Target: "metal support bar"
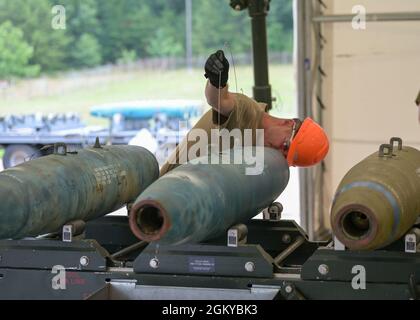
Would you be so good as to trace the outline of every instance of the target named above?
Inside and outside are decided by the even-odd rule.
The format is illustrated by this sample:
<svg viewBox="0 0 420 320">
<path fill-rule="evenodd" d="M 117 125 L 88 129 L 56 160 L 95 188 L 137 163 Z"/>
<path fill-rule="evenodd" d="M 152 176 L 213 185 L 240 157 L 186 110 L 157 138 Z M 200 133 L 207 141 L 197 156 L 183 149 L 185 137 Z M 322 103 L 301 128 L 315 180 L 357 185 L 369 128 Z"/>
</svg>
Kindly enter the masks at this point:
<svg viewBox="0 0 420 320">
<path fill-rule="evenodd" d="M 302 236 L 298 236 L 295 241 L 277 256 L 274 260 L 274 263 L 277 267 L 282 262 L 291 254 L 305 242 L 305 240 Z"/>
<path fill-rule="evenodd" d="M 128 255 L 130 253 L 142 248 L 143 247 L 145 247 L 148 243 L 144 241 L 141 241 L 123 249 L 111 255 L 112 260 L 113 259 L 117 259 L 124 256 Z"/>
<path fill-rule="evenodd" d="M 249 14 L 251 18 L 252 30 L 253 55 L 254 69 L 254 76 L 255 84 L 253 88 L 253 93 L 254 97 L 257 101 L 266 103 L 270 111 L 272 107 L 272 101 L 271 86 L 269 83 L 268 60 L 267 37 L 266 19 L 268 2 L 261 0 L 253 0 L 249 2 Z"/>
<path fill-rule="evenodd" d="M 267 35 L 266 19 L 269 9 L 270 0 L 230 0 L 230 6 L 237 11 L 248 9 L 251 18 L 252 32 L 253 63 L 254 69 L 254 77 L 255 83 L 253 89 L 253 96 L 256 101 L 266 103 L 267 105 L 267 111 L 272 109 L 272 97 L 271 86 L 269 83 L 268 60 Z"/>
<path fill-rule="evenodd" d="M 402 12 L 400 13 L 378 13 L 366 14 L 366 22 L 387 22 L 410 21 L 420 21 L 420 12 Z M 316 23 L 326 23 L 347 22 L 352 22 L 356 15 L 322 15 L 320 16 L 314 16 L 312 21 Z"/>
<path fill-rule="evenodd" d="M 313 24 L 313 29 L 314 53 L 312 73 L 312 79 L 311 88 L 313 96 L 317 103 L 313 103 L 314 115 L 315 119 L 319 124 L 324 125 L 324 119 L 323 110 L 325 107 L 323 93 L 323 88 L 324 78 L 328 76 L 323 69 L 324 65 L 323 66 L 324 57 L 322 52 L 324 47 L 322 42 L 324 26 L 320 24 Z M 313 213 L 310 220 L 311 224 L 310 226 L 311 230 L 310 235 L 312 239 L 319 239 L 320 233 L 325 232 L 327 225 L 325 217 L 326 206 L 324 198 L 324 184 L 325 162 L 324 162 L 312 168 L 313 180 Z M 322 15 L 322 6 L 319 1 L 316 1 L 312 9 L 312 16 L 318 15 Z"/>
<path fill-rule="evenodd" d="M 312 12 L 312 5 L 311 1 L 306 1 L 294 0 L 295 39 L 297 39 L 295 46 L 295 51 L 297 66 L 297 105 L 299 118 L 304 119 L 307 117 L 313 117 L 312 110 L 312 57 L 312 26 L 311 22 Z M 310 239 L 313 239 L 313 224 L 314 202 L 313 198 L 314 194 L 314 185 L 312 179 L 312 168 L 299 170 L 300 205 L 301 217 L 301 224 L 307 233 Z"/>
</svg>

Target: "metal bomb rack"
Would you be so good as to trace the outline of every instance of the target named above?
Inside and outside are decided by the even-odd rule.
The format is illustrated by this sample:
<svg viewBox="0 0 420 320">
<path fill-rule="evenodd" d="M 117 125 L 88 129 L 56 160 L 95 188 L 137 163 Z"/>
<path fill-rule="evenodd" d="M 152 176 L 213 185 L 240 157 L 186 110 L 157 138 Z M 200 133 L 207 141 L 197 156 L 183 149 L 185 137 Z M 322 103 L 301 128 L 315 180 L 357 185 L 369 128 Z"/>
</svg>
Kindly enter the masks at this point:
<svg viewBox="0 0 420 320">
<path fill-rule="evenodd" d="M 282 220 L 251 220 L 246 224 L 230 228 L 225 237 L 204 243 L 169 246 L 140 242 L 130 233 L 127 217 L 107 216 L 87 223 L 84 227 L 76 223 L 65 226 L 62 234 L 33 239 L 0 241 L 0 299 L 198 299 L 202 300 L 223 299 L 239 300 L 304 299 L 415 299 L 419 297 L 416 279 L 420 271 L 420 253 L 407 252 L 406 236 L 400 239 L 384 250 L 360 252 L 335 250 L 333 242 L 310 242 L 305 233 L 295 222 Z M 266 214 L 277 212 L 279 205 L 267 209 Z"/>
</svg>

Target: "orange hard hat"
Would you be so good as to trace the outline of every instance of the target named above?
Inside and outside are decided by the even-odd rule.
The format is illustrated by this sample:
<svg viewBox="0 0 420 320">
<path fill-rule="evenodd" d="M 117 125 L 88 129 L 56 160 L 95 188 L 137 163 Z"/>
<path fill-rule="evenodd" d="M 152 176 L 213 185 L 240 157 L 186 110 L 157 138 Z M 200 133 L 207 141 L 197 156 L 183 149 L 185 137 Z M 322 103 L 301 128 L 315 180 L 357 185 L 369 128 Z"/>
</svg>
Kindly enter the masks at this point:
<svg viewBox="0 0 420 320">
<path fill-rule="evenodd" d="M 288 152 L 287 159 L 289 166 L 300 167 L 308 167 L 317 164 L 325 158 L 329 150 L 329 140 L 324 130 L 315 122 L 308 117 L 302 124 L 298 132 L 292 141 Z"/>
</svg>

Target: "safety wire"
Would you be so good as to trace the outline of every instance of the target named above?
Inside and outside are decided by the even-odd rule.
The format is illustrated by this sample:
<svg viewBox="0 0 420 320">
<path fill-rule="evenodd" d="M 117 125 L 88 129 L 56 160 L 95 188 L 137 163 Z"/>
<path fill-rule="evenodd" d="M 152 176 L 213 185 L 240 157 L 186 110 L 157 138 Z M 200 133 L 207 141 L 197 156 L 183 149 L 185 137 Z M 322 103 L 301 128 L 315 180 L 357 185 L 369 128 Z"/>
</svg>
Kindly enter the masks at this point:
<svg viewBox="0 0 420 320">
<path fill-rule="evenodd" d="M 221 81 L 222 73 L 223 72 L 219 71 L 219 77 L 218 94 L 218 128 L 220 131 L 221 121 L 221 89 L 222 91 L 221 85 Z"/>
<path fill-rule="evenodd" d="M 230 54 L 234 71 L 235 83 L 236 94 L 237 92 L 238 94 L 238 86 L 236 70 L 235 62 L 234 57 L 232 51 L 228 42 L 224 42 L 226 43 L 224 44 L 225 48 L 227 48 Z"/>
<path fill-rule="evenodd" d="M 218 137 L 220 140 L 220 135 L 221 117 L 220 113 L 221 103 L 221 89 L 222 91 L 221 84 L 221 79 L 222 73 L 223 72 L 219 71 L 219 75 L 218 94 L 218 105 L 217 109 L 218 119 L 217 125 L 218 125 L 217 129 L 218 129 Z M 218 153 L 221 151 L 214 148 L 212 143 L 208 145 L 208 149 L 207 152 L 211 154 L 211 153 L 215 152 Z"/>
<path fill-rule="evenodd" d="M 236 69 L 235 60 L 230 46 L 228 42 L 226 42 L 225 41 L 224 46 L 229 52 L 231 59 L 234 72 L 235 82 L 235 88 L 237 94 L 238 92 L 238 85 Z M 220 71 L 219 74 L 219 88 L 218 107 L 218 125 L 220 129 L 221 123 L 221 117 L 220 113 L 221 109 L 220 110 L 221 104 L 221 77 L 222 73 Z"/>
<path fill-rule="evenodd" d="M 222 90 L 221 85 L 221 81 L 222 73 L 223 72 L 219 71 L 219 75 L 218 102 L 218 126 L 219 130 L 220 130 L 221 124 L 221 92 Z M 235 62 L 234 57 L 232 51 L 228 42 L 225 42 L 224 45 L 225 48 L 229 51 L 232 62 L 233 70 L 234 70 L 235 84 L 236 93 L 238 93 L 238 84 L 236 70 Z M 220 135 L 220 131 L 219 132 Z"/>
</svg>

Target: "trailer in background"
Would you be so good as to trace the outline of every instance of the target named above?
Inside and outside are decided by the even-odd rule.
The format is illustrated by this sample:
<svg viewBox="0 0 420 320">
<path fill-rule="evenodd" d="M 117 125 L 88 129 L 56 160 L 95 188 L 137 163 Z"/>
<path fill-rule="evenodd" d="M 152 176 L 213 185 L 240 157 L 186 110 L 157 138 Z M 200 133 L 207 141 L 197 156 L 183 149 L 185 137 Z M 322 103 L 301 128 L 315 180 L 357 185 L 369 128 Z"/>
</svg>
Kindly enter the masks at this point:
<svg viewBox="0 0 420 320">
<path fill-rule="evenodd" d="M 177 100 L 151 100 L 149 101 L 135 101 L 92 107 L 90 114 L 95 117 L 107 118 L 109 122 L 108 127 L 92 126 L 86 126 L 76 113 L 42 115 L 38 114 L 26 115 L 10 115 L 0 119 L 0 147 L 4 148 L 3 165 L 5 169 L 35 158 L 51 153 L 54 143 L 66 143 L 69 152 L 94 144 L 97 136 L 101 144 L 110 144 L 114 145 L 133 144 L 144 146 L 156 155 L 161 163 L 183 138 L 191 127 L 192 123 L 191 119 L 199 117 L 203 111 L 203 103 L 199 101 Z"/>
</svg>

